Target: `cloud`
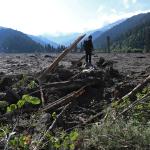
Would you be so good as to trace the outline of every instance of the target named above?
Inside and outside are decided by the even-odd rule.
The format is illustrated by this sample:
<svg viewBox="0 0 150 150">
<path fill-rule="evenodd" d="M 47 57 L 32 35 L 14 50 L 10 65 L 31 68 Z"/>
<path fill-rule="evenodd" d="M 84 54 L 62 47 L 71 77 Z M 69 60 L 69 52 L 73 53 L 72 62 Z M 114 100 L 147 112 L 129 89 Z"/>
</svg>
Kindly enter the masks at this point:
<svg viewBox="0 0 150 150">
<path fill-rule="evenodd" d="M 97 10 L 97 13 L 99 13 L 103 11 L 104 10 L 104 6 L 100 5 Z"/>
<path fill-rule="evenodd" d="M 95 1 L 87 0 L 86 1 L 80 0 L 35 0 L 0 0 L 0 26 L 3 26 L 13 28 L 22 31 L 26 33 L 35 34 L 48 33 L 55 34 L 62 33 L 81 32 L 94 29 L 99 28 L 109 23 L 111 23 L 120 19 L 129 17 L 136 14 L 144 12 L 142 11 L 133 11 L 136 10 L 145 10 L 149 4 L 145 2 L 141 3 L 137 0 L 122 0 L 118 2 L 118 0 L 110 0 L 109 2 L 106 0 L 99 0 Z"/>
<path fill-rule="evenodd" d="M 6 0 L 0 0 L 0 26 L 8 27 L 22 31 L 26 33 L 37 35 L 40 34 L 47 32 L 54 34 L 61 32 L 69 33 L 74 31 L 75 32 L 80 31 L 80 25 L 82 22 L 78 19 L 80 19 L 77 14 L 80 10 L 77 6 L 73 6 L 79 11 L 75 13 L 74 12 L 76 11 L 73 11 L 71 5 L 67 4 L 62 1 L 58 0 Z M 80 12 L 80 17 L 82 17 L 83 18 L 81 13 Z M 70 7 L 67 6 L 69 5 Z"/>
<path fill-rule="evenodd" d="M 123 1 L 125 8 L 129 8 L 129 0 L 123 0 Z"/>
<path fill-rule="evenodd" d="M 138 0 L 123 0 L 123 3 L 126 9 L 127 7 L 127 10 L 130 6 L 138 2 L 136 1 Z"/>
<path fill-rule="evenodd" d="M 117 14 L 117 10 L 113 8 L 112 10 L 111 8 L 111 12 L 115 14 L 116 12 Z"/>
<path fill-rule="evenodd" d="M 134 5 L 137 1 L 138 0 L 132 0 L 132 2 Z"/>
<path fill-rule="evenodd" d="M 98 14 L 97 18 L 94 22 L 93 20 L 93 27 L 95 27 L 95 29 L 98 28 L 102 27 L 107 24 L 109 24 L 122 19 L 128 18 L 141 13 L 145 13 L 150 12 L 150 8 L 149 10 L 143 10 L 145 11 L 141 10 L 135 11 L 131 12 L 133 11 L 127 13 L 122 11 L 123 12 L 118 12 L 117 10 L 113 9 L 110 10 L 110 11 L 106 13 L 102 12 Z M 89 26 L 91 25 L 92 28 L 92 24 L 88 24 Z"/>
</svg>

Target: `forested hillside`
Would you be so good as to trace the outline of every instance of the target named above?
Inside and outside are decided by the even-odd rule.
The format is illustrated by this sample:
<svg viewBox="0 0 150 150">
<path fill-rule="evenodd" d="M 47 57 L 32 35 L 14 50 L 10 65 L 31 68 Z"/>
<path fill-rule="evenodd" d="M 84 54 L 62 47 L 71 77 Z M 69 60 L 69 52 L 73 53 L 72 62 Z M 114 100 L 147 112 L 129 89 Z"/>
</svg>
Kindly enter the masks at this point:
<svg viewBox="0 0 150 150">
<path fill-rule="evenodd" d="M 134 29 L 130 31 L 129 31 L 126 33 L 118 40 L 111 45 L 111 49 L 114 51 L 121 51 L 130 52 L 134 51 L 136 52 L 144 50 L 147 52 L 149 52 L 150 46 L 150 32 L 149 34 L 150 30 L 150 22 L 148 23 L 147 23 L 137 27 Z"/>
<path fill-rule="evenodd" d="M 95 48 L 100 49 L 107 52 L 110 48 L 113 51 L 139 51 L 139 49 L 144 50 L 144 49 L 148 50 L 149 45 L 148 45 L 150 37 L 149 35 L 150 17 L 150 13 L 146 13 L 148 14 L 140 14 L 132 17 L 128 19 L 122 23 L 116 26 L 109 30 L 104 33 L 94 41 Z"/>
<path fill-rule="evenodd" d="M 43 50 L 43 46 L 35 42 L 25 34 L 19 31 L 17 31 L 12 29 L 4 28 L 0 28 L 0 52 L 6 52 L 10 53 L 14 52 L 15 53 L 20 52 L 18 53 L 23 52 L 28 52 L 41 51 Z"/>
</svg>

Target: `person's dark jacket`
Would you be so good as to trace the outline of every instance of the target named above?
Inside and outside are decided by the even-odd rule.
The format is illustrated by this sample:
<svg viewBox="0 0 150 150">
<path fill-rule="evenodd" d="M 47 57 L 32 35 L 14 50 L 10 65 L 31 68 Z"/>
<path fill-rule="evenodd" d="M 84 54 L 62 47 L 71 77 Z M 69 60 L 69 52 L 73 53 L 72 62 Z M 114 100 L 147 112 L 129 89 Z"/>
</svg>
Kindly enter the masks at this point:
<svg viewBox="0 0 150 150">
<path fill-rule="evenodd" d="M 89 39 L 85 42 L 85 46 L 84 47 L 86 48 L 84 48 L 87 53 L 92 53 L 93 48 L 93 44 L 91 39 Z"/>
</svg>

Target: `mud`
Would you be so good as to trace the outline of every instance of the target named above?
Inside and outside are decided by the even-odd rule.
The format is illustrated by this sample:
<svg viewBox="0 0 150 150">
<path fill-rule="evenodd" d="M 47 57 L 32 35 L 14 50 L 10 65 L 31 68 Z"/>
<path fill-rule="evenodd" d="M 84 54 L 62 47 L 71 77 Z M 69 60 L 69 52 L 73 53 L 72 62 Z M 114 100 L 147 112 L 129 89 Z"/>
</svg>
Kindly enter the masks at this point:
<svg viewBox="0 0 150 150">
<path fill-rule="evenodd" d="M 0 74 L 19 74 L 34 73 L 39 71 L 43 68 L 46 68 L 55 58 L 55 57 L 60 54 L 0 54 Z M 94 64 L 98 61 L 100 57 L 104 57 L 104 59 L 114 62 L 114 68 L 116 68 L 120 72 L 130 76 L 130 75 L 134 75 L 136 76 L 146 71 L 149 72 L 150 70 L 150 54 L 143 54 L 137 53 L 133 54 L 133 53 L 126 54 L 122 53 L 118 54 L 110 54 L 101 53 L 93 55 L 93 64 L 96 65 Z M 83 54 L 68 54 L 63 60 L 60 64 L 66 67 L 68 67 L 70 66 L 72 61 L 77 60 L 83 56 Z"/>
</svg>

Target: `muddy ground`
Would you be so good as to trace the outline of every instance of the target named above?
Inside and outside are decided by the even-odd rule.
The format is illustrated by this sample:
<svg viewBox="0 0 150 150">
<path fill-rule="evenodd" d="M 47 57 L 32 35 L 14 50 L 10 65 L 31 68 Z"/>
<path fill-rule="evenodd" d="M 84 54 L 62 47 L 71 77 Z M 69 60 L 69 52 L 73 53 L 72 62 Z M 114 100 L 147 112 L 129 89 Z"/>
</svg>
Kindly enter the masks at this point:
<svg viewBox="0 0 150 150">
<path fill-rule="evenodd" d="M 0 75 L 5 74 L 9 75 L 16 74 L 33 74 L 37 72 L 42 70 L 42 69 L 47 67 L 59 54 L 0 54 Z M 119 71 L 119 72 L 128 76 L 136 77 L 146 73 L 150 73 L 150 54 L 124 54 L 107 54 L 101 53 L 93 55 L 93 65 L 97 65 L 96 64 L 100 57 L 104 57 L 106 60 L 110 60 L 114 63 L 113 67 Z M 62 65 L 66 67 L 70 67 L 71 65 L 71 61 L 77 60 L 83 56 L 85 54 L 68 54 L 60 63 L 60 65 Z"/>
<path fill-rule="evenodd" d="M 50 74 L 46 78 L 43 84 L 49 84 L 53 82 L 60 82 L 74 79 L 74 82 L 77 80 L 81 80 L 78 82 L 88 79 L 91 81 L 83 81 L 87 84 L 92 81 L 89 79 L 95 80 L 101 78 L 105 85 L 98 85 L 106 89 L 103 91 L 104 95 L 110 95 L 108 99 L 113 99 L 112 91 L 119 87 L 122 97 L 124 93 L 125 94 L 144 79 L 150 74 L 150 54 L 116 54 L 114 53 L 110 54 L 102 53 L 98 53 L 92 56 L 92 63 L 95 69 L 90 71 L 89 73 L 84 72 L 84 68 L 86 71 L 84 58 L 81 66 L 70 68 L 73 62 L 78 60 L 85 54 L 69 54 L 60 62 L 58 67 Z M 1 92 L 4 92 L 8 90 L 8 87 L 13 89 L 16 82 L 25 78 L 21 76 L 20 77 L 15 75 L 27 75 L 33 78 L 28 80 L 36 80 L 38 73 L 42 73 L 44 69 L 46 69 L 54 60 L 59 54 L 34 54 L 0 54 L 0 75 L 1 79 L 0 88 Z M 51 95 L 57 95 L 56 99 L 60 98 L 84 85 L 82 82 L 80 85 L 74 87 L 77 87 L 69 90 L 69 86 L 63 87 L 64 89 L 63 94 L 60 94 L 61 92 L 56 93 L 58 94 L 48 93 Z M 76 83 L 69 83 L 71 87 Z M 97 88 L 93 90 L 95 94 Z M 74 78 L 78 73 L 80 75 Z M 26 85 L 19 85 L 22 86 L 28 86 Z M 109 91 L 108 93 L 105 91 Z"/>
<path fill-rule="evenodd" d="M 5 124 L 9 123 L 16 122 L 15 113 L 13 112 L 9 114 L 6 111 L 6 107 L 19 101 L 24 94 L 28 94 L 42 99 L 42 94 L 46 105 L 42 106 L 40 105 L 36 107 L 28 105 L 30 104 L 25 105 L 21 111 L 23 113 L 20 117 L 20 122 L 16 128 L 21 132 L 25 131 L 32 135 L 32 139 L 35 140 L 39 137 L 39 133 L 46 129 L 51 123 L 52 125 L 53 118 L 49 118 L 54 111 L 59 114 L 66 104 L 72 103 L 71 104 L 66 112 L 57 124 L 57 126 L 67 130 L 82 124 L 87 124 L 102 118 L 103 114 L 100 114 L 106 105 L 106 104 L 110 104 L 113 99 L 119 99 L 129 92 L 150 74 L 150 54 L 106 54 L 100 53 L 92 56 L 92 63 L 94 67 L 88 71 L 84 64 L 84 59 L 82 65 L 74 68 L 70 68 L 73 62 L 80 59 L 85 54 L 69 54 L 60 62 L 58 67 L 51 73 L 46 76 L 42 84 L 38 83 L 37 87 L 31 87 L 29 86 L 32 81 L 36 81 L 37 74 L 42 74 L 42 70 L 51 64 L 58 54 L 0 54 L 0 95 L 2 104 L 6 101 L 8 105 L 0 107 L 0 121 Z M 31 128 L 33 129 L 32 133 L 27 130 Z M 16 110 L 17 114 L 19 114 L 20 110 Z M 28 76 L 26 77 L 19 74 L 24 74 Z M 43 93 L 41 94 L 40 88 L 42 88 Z"/>
</svg>

